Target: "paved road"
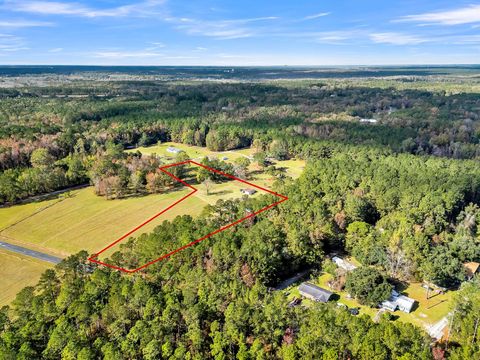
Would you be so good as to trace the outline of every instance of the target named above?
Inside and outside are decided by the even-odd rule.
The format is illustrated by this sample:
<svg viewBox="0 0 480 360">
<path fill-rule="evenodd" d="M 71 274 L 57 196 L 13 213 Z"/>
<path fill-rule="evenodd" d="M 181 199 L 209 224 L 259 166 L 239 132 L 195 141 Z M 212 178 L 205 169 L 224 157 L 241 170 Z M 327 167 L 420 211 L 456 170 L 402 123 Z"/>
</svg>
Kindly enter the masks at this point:
<svg viewBox="0 0 480 360">
<path fill-rule="evenodd" d="M 55 264 L 57 264 L 62 261 L 62 259 L 57 257 L 46 254 L 15 245 L 0 241 L 0 248 L 3 248 L 13 252 L 32 257 L 48 262 Z"/>
</svg>

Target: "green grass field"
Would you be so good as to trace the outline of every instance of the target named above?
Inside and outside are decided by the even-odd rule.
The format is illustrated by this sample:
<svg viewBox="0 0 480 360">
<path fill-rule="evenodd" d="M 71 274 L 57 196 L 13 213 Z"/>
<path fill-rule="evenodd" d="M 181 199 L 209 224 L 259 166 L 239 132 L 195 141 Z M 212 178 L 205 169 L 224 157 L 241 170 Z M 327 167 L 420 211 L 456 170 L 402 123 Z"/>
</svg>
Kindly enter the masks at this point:
<svg viewBox="0 0 480 360">
<path fill-rule="evenodd" d="M 192 159 L 200 159 L 206 156 L 216 154 L 222 154 L 220 153 L 216 153 L 211 151 L 206 148 L 196 146 L 192 146 L 176 143 L 170 142 L 166 142 L 161 144 L 147 147 L 140 147 L 133 149 L 127 150 L 127 152 L 135 152 L 139 151 L 143 154 L 148 155 L 155 154 L 161 157 L 170 158 L 174 158 L 175 154 L 167 152 L 167 148 L 171 146 L 179 149 L 184 151 Z"/>
<path fill-rule="evenodd" d="M 42 211 L 33 213 L 37 207 L 22 208 L 22 213 L 24 220 L 2 231 L 0 235 L 5 241 L 39 251 L 62 257 L 83 250 L 94 252 L 104 247 L 147 219 L 165 208 L 188 193 L 187 188 L 165 194 L 160 194 L 116 200 L 107 200 L 94 194 L 92 187 L 74 191 L 71 196 Z M 191 215 L 198 215 L 202 210 L 206 203 L 199 198 L 186 198 L 181 206 L 173 208 L 141 229 L 141 232 L 151 231 L 154 227 L 164 220 L 187 213 Z M 18 217 L 14 210 L 15 206 L 11 208 L 0 209 L 0 216 L 6 224 L 18 221 Z"/>
<path fill-rule="evenodd" d="M 215 152 L 203 147 L 185 145 L 183 144 L 171 142 L 167 142 L 158 145 L 147 147 L 141 147 L 134 149 L 127 150 L 127 152 L 134 152 L 139 151 L 143 154 L 148 155 L 155 154 L 168 161 L 174 158 L 174 154 L 169 153 L 165 150 L 171 146 L 182 150 L 192 159 L 197 161 L 207 156 L 217 158 L 229 162 L 233 162 L 237 159 L 243 157 L 252 158 L 253 154 L 253 149 L 248 148 L 236 150 L 219 152 Z M 302 172 L 305 166 L 305 161 L 294 159 L 291 160 L 279 161 L 274 162 L 277 168 L 284 168 L 287 175 L 293 178 L 298 178 Z M 267 175 L 255 177 L 261 180 L 265 180 Z M 253 164 L 251 168 L 253 170 L 259 170 Z"/>
<path fill-rule="evenodd" d="M 27 286 L 35 285 L 38 281 L 42 273 L 47 269 L 53 267 L 52 264 L 4 250 L 0 248 L 0 268 L 2 269 L 2 273 L 0 277 L 0 306 L 6 305 L 12 301 L 20 290 Z"/>
<path fill-rule="evenodd" d="M 10 207 L 0 209 L 0 217 L 2 221 L 2 231 L 0 231 L 0 238 L 7 242 L 61 257 L 83 250 L 94 252 L 101 249 L 135 227 L 189 193 L 190 189 L 181 188 L 171 192 L 124 199 L 110 200 L 95 195 L 91 186 L 83 189 L 72 191 L 69 197 Z M 194 216 L 198 215 L 207 204 L 214 204 L 219 200 L 240 198 L 244 195 L 239 191 L 247 186 L 235 180 L 211 185 L 208 196 L 204 184 L 195 184 L 199 191 L 137 231 L 133 236 L 148 232 L 165 220 L 171 220 L 176 216 L 186 214 Z M 255 197 L 263 192 L 258 192 Z"/>
</svg>

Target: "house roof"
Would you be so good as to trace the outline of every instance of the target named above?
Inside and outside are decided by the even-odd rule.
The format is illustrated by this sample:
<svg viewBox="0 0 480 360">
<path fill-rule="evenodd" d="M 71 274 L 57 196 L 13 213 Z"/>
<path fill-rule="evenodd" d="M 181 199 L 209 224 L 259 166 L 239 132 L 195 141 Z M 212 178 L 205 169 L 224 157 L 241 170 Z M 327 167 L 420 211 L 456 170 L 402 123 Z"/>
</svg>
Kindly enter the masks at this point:
<svg viewBox="0 0 480 360">
<path fill-rule="evenodd" d="M 467 262 L 469 263 L 464 263 L 463 265 L 468 275 L 468 276 L 472 276 L 479 270 L 480 264 L 480 263 L 476 262 Z"/>
<path fill-rule="evenodd" d="M 172 152 L 176 153 L 181 152 L 181 150 L 177 148 L 171 146 L 170 145 L 167 149 L 168 152 Z"/>
<path fill-rule="evenodd" d="M 332 261 L 339 267 L 347 271 L 352 271 L 357 268 L 356 267 L 355 265 L 339 257 L 336 256 L 332 257 Z"/>
<path fill-rule="evenodd" d="M 402 295 L 399 295 L 396 300 L 396 302 L 398 305 L 398 306 L 406 309 L 410 312 L 412 309 L 415 302 L 415 300 L 406 296 Z"/>
<path fill-rule="evenodd" d="M 318 301 L 325 302 L 327 302 L 333 293 L 327 290 L 310 283 L 306 282 L 304 282 L 299 286 L 299 290 L 301 294 L 306 294 Z"/>
<path fill-rule="evenodd" d="M 393 290 L 392 291 L 391 295 L 389 299 L 384 301 L 381 303 L 382 307 L 387 308 L 391 310 L 396 310 L 397 306 L 403 309 L 405 309 L 409 312 L 411 311 L 415 303 L 415 300 L 406 296 L 402 295 L 400 295 L 397 291 Z"/>
</svg>

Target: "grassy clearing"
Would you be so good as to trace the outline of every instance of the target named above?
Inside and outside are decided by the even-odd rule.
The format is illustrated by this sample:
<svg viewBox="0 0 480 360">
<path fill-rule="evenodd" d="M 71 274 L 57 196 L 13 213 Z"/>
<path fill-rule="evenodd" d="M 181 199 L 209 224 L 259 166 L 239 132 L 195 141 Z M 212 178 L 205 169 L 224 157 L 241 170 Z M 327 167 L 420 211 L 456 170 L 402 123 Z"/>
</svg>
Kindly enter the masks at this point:
<svg viewBox="0 0 480 360">
<path fill-rule="evenodd" d="M 147 219 L 165 208 L 188 193 L 191 190 L 184 189 L 164 194 L 160 194 L 116 200 L 107 200 L 94 194 L 92 187 L 73 191 L 72 196 L 27 218 L 23 221 L 5 230 L 1 234 L 8 242 L 59 256 L 66 256 L 84 249 L 90 252 L 97 251 Z M 187 198 L 180 207 L 175 207 L 144 227 L 141 231 L 145 232 L 150 231 L 161 222 L 182 214 L 198 215 L 207 203 L 198 198 Z M 0 209 L 0 217 L 8 222 L 10 217 L 18 218 L 12 208 Z"/>
<path fill-rule="evenodd" d="M 0 208 L 0 232 L 4 229 L 39 211 L 40 211 L 44 208 L 54 204 L 61 199 L 52 199 L 50 200 L 40 201 L 29 203 L 17 205 L 9 207 Z"/>
<path fill-rule="evenodd" d="M 192 159 L 197 161 L 207 156 L 214 157 L 227 162 L 233 162 L 237 159 L 243 157 L 247 157 L 251 159 L 253 155 L 253 149 L 248 148 L 236 150 L 219 152 L 211 151 L 204 147 L 192 146 L 171 142 L 167 142 L 158 145 L 147 147 L 141 147 L 134 149 L 127 150 L 127 152 L 134 152 L 139 151 L 143 154 L 148 155 L 155 154 L 168 161 L 174 158 L 174 154 L 169 153 L 165 150 L 171 146 L 184 151 Z M 294 178 L 298 178 L 303 171 L 306 164 L 304 160 L 290 159 L 292 160 L 276 161 L 274 165 L 278 168 L 283 168 L 288 176 Z M 261 174 L 253 178 L 264 181 L 270 177 L 265 174 Z M 252 164 L 251 170 L 259 170 L 259 168 Z M 264 185 L 271 184 L 271 181 L 264 183 Z"/>
<path fill-rule="evenodd" d="M 178 143 L 168 142 L 162 144 L 146 147 L 140 147 L 133 149 L 126 150 L 129 152 L 135 152 L 139 151 L 143 154 L 148 155 L 155 154 L 161 157 L 168 158 L 174 158 L 175 154 L 167 152 L 167 148 L 171 146 L 179 149 L 184 151 L 191 159 L 200 159 L 206 156 L 214 154 L 214 152 L 210 151 L 206 148 L 195 146 L 191 146 Z"/>
<path fill-rule="evenodd" d="M 0 268 L 2 269 L 2 273 L 0 277 L 0 306 L 6 305 L 12 301 L 20 290 L 27 286 L 32 286 L 37 283 L 42 273 L 47 269 L 53 267 L 53 265 L 45 262 L 1 249 L 0 250 Z"/>
<path fill-rule="evenodd" d="M 61 257 L 83 250 L 93 253 L 103 248 L 127 232 L 189 193 L 190 189 L 180 188 L 168 193 L 114 200 L 107 200 L 94 194 L 92 187 L 71 191 L 69 197 L 7 208 L 0 209 L 0 217 L 4 226 L 4 230 L 0 232 L 0 236 L 4 241 Z M 165 220 L 170 220 L 177 216 L 186 214 L 194 216 L 199 215 L 207 204 L 214 204 L 219 200 L 235 199 L 244 197 L 240 190 L 248 186 L 237 181 L 228 181 L 223 183 L 211 184 L 208 195 L 204 184 L 193 185 L 198 189 L 196 193 L 140 229 L 132 235 L 137 236 L 144 232 L 148 232 Z M 259 191 L 255 196 L 263 193 Z"/>
</svg>

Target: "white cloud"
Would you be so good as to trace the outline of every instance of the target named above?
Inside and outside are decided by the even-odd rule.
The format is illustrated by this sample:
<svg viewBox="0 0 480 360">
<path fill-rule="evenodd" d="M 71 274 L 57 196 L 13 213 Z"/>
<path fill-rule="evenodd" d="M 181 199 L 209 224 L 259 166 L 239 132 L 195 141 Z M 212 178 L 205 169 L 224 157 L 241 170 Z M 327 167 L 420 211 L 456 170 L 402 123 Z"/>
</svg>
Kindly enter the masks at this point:
<svg viewBox="0 0 480 360">
<path fill-rule="evenodd" d="M 331 44 L 346 44 L 350 40 L 357 38 L 362 35 L 362 32 L 358 30 L 345 30 L 343 31 L 333 31 L 319 32 L 315 33 L 311 36 L 315 42 Z"/>
<path fill-rule="evenodd" d="M 91 18 L 102 17 L 122 17 L 130 15 L 146 16 L 150 15 L 154 15 L 153 8 L 164 3 L 164 0 L 149 0 L 130 5 L 126 5 L 105 9 L 97 9 L 89 7 L 77 2 L 40 1 L 34 0 L 23 1 L 25 0 L 15 1 L 9 0 L 5 2 L 5 8 L 11 11 L 33 13 L 47 15 L 67 15 Z"/>
<path fill-rule="evenodd" d="M 63 48 L 54 48 L 47 51 L 50 53 L 58 53 L 63 51 Z"/>
<path fill-rule="evenodd" d="M 99 51 L 92 53 L 92 57 L 96 58 L 113 59 L 140 58 L 163 57 L 162 53 L 147 51 L 148 50 L 132 51 L 111 51 L 105 50 L 107 51 Z"/>
<path fill-rule="evenodd" d="M 163 43 L 159 42 L 151 42 L 148 44 L 152 45 L 148 47 L 144 50 L 151 51 L 157 50 L 163 48 L 164 48 L 167 46 Z"/>
<path fill-rule="evenodd" d="M 199 35 L 223 40 L 230 39 L 234 39 L 252 37 L 258 35 L 260 32 L 260 28 L 251 26 L 252 23 L 270 21 L 278 19 L 277 17 L 259 17 L 257 18 L 253 18 L 229 20 L 219 20 L 213 21 L 188 18 L 167 18 L 166 21 L 176 24 L 176 28 L 183 31 L 191 35 Z"/>
<path fill-rule="evenodd" d="M 386 32 L 384 33 L 373 33 L 369 35 L 371 40 L 376 43 L 388 44 L 397 45 L 415 45 L 427 42 L 428 40 L 414 35 L 392 32 Z"/>
<path fill-rule="evenodd" d="M 320 13 L 304 17 L 304 20 L 309 20 L 316 19 L 318 18 L 327 16 L 331 14 L 330 12 L 324 12 Z"/>
<path fill-rule="evenodd" d="M 0 34 L 0 54 L 15 52 L 29 49 L 25 45 L 23 38 L 19 37 L 9 34 Z"/>
<path fill-rule="evenodd" d="M 0 27 L 7 28 L 19 28 L 36 27 L 53 26 L 53 24 L 49 22 L 36 21 L 20 20 L 0 20 Z"/>
<path fill-rule="evenodd" d="M 425 24 L 454 25 L 474 23 L 480 22 L 480 5 L 471 5 L 466 7 L 460 8 L 453 10 L 432 12 L 414 15 L 410 15 L 399 18 L 394 22 L 417 22 Z"/>
</svg>

